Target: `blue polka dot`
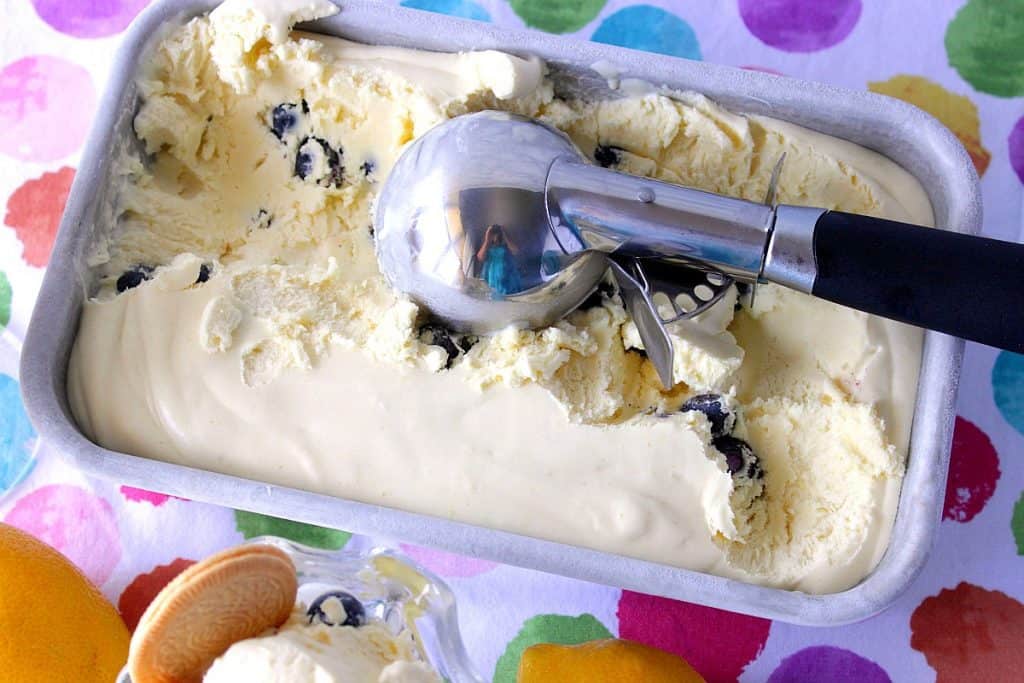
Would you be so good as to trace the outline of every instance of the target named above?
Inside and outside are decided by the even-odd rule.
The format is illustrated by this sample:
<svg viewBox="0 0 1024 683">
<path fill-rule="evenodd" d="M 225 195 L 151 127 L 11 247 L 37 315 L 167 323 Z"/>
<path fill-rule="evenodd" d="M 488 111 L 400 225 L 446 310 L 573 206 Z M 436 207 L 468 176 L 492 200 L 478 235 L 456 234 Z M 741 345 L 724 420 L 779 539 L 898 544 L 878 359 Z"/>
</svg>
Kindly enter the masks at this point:
<svg viewBox="0 0 1024 683">
<path fill-rule="evenodd" d="M 0 374 L 0 495 L 20 481 L 31 470 L 33 463 L 33 453 L 36 434 L 28 419 L 21 401 L 18 382 L 8 375 Z"/>
<path fill-rule="evenodd" d="M 405 7 L 439 13 L 479 21 L 490 22 L 491 18 L 487 10 L 476 3 L 469 0 L 403 0 L 400 4 Z"/>
<path fill-rule="evenodd" d="M 696 35 L 688 23 L 676 16 L 659 8 L 648 5 L 635 5 L 620 10 L 605 18 L 592 36 L 593 41 L 696 60 L 703 59 Z"/>
<path fill-rule="evenodd" d="M 1005 419 L 1018 431 L 1024 434 L 1024 355 L 1003 351 L 997 358 L 992 371 L 992 382 L 995 403 Z"/>
</svg>

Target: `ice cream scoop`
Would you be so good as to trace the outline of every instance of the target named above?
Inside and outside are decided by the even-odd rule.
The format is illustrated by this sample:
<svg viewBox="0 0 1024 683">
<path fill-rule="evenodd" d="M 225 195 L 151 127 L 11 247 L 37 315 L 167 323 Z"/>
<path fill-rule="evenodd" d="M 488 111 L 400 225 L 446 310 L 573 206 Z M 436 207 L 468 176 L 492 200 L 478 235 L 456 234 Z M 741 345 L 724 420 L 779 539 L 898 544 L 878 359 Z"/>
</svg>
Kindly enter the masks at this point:
<svg viewBox="0 0 1024 683">
<path fill-rule="evenodd" d="M 374 219 L 378 261 L 388 280 L 455 330 L 485 335 L 510 325 L 538 327 L 553 323 L 584 302 L 610 267 L 648 353 L 665 385 L 672 385 L 672 344 L 663 326 L 667 320 L 692 315 L 709 306 L 733 282 L 776 283 L 870 313 L 1011 350 L 1024 352 L 1024 326 L 1016 303 L 1024 289 L 1024 245 L 819 208 L 756 203 L 617 172 L 591 164 L 564 134 L 536 120 L 503 112 L 487 111 L 454 118 L 431 129 L 405 149 L 380 191 Z M 655 293 L 670 289 L 669 305 L 659 305 Z"/>
</svg>

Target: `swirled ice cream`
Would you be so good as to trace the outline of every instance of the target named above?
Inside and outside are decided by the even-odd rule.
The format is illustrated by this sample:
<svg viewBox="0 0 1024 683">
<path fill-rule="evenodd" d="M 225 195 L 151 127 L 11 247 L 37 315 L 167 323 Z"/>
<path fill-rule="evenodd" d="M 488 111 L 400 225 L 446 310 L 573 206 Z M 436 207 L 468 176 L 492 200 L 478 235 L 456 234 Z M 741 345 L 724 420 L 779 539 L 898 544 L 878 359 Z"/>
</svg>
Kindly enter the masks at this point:
<svg viewBox="0 0 1024 683">
<path fill-rule="evenodd" d="M 931 225 L 933 213 L 920 183 L 894 163 L 864 148 L 772 119 L 735 115 L 694 93 L 638 95 L 599 102 L 560 99 L 541 62 L 494 52 L 441 54 L 367 45 L 286 30 L 290 22 L 334 12 L 330 2 L 264 4 L 233 0 L 160 39 L 138 79 L 142 104 L 133 124 L 147 155 L 122 159 L 117 224 L 100 226 L 110 237 L 97 254 L 98 287 L 84 309 L 68 372 L 69 405 L 86 435 L 115 450 L 782 587 L 825 593 L 850 587 L 871 571 L 885 550 L 903 475 L 920 353 L 920 331 L 774 286 L 759 287 L 755 305 L 735 292 L 698 318 L 673 324 L 676 386 L 663 389 L 619 297 L 608 287 L 550 329 L 506 331 L 485 339 L 458 335 L 431 322 L 426 312 L 388 287 L 374 257 L 371 209 L 377 190 L 405 145 L 443 119 L 482 109 L 503 109 L 539 118 L 565 131 L 597 164 L 757 201 L 764 196 L 773 164 L 786 153 L 777 199 Z"/>
</svg>

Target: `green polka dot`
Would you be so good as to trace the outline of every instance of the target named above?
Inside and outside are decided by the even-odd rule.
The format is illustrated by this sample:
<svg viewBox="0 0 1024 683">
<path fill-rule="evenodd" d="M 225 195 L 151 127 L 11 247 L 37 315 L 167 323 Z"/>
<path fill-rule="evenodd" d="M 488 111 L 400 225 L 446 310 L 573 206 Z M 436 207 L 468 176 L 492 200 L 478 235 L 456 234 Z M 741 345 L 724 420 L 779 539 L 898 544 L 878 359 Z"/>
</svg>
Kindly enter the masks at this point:
<svg viewBox="0 0 1024 683">
<path fill-rule="evenodd" d="M 532 645 L 540 643 L 552 643 L 572 645 L 594 640 L 612 637 L 608 629 L 592 615 L 588 614 L 573 617 L 562 615 L 546 614 L 533 617 L 525 621 L 519 632 L 507 646 L 497 663 L 493 683 L 515 683 L 520 660 L 525 649 Z"/>
<path fill-rule="evenodd" d="M 595 18 L 605 4 L 605 0 L 510 0 L 510 5 L 517 15 L 529 26 L 553 33 L 566 33 L 578 30 Z"/>
<path fill-rule="evenodd" d="M 8 278 L 4 272 L 0 270 L 0 329 L 3 329 L 9 323 L 11 311 L 12 295 L 12 288 Z"/>
<path fill-rule="evenodd" d="M 247 539 L 263 535 L 269 535 L 281 537 L 313 547 L 333 550 L 342 548 L 352 535 L 348 532 L 328 528 L 239 510 L 235 510 L 236 529 Z"/>
<path fill-rule="evenodd" d="M 1011 520 L 1011 527 L 1016 543 L 1018 554 L 1024 556 L 1024 491 L 1015 505 Z"/>
<path fill-rule="evenodd" d="M 945 37 L 945 46 L 950 65 L 977 90 L 999 96 L 1012 97 L 1024 94 L 1024 0 L 971 0 L 962 7 L 948 26 Z"/>
</svg>

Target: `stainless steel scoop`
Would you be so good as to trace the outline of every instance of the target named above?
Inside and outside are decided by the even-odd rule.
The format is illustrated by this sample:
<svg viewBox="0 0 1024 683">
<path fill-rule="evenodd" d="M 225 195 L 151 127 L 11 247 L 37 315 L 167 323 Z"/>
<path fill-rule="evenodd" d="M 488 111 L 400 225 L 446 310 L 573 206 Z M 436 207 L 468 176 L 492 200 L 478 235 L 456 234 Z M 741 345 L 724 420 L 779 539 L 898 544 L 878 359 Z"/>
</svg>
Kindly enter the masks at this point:
<svg viewBox="0 0 1024 683">
<path fill-rule="evenodd" d="M 1024 290 L 1024 246 L 824 209 L 756 203 L 620 173 L 592 165 L 563 133 L 535 120 L 490 110 L 443 122 L 408 146 L 383 185 L 374 214 L 377 255 L 386 278 L 454 330 L 487 335 L 510 325 L 536 327 L 550 325 L 582 304 L 610 269 L 664 385 L 672 385 L 672 342 L 665 329 L 666 321 L 699 313 L 717 300 L 733 281 L 754 285 L 770 281 L 868 312 L 1012 350 L 1024 351 L 1020 298 Z M 653 294 L 667 290 L 690 297 L 690 305 L 659 307 Z"/>
</svg>

